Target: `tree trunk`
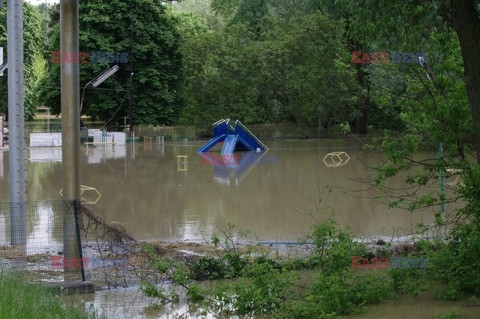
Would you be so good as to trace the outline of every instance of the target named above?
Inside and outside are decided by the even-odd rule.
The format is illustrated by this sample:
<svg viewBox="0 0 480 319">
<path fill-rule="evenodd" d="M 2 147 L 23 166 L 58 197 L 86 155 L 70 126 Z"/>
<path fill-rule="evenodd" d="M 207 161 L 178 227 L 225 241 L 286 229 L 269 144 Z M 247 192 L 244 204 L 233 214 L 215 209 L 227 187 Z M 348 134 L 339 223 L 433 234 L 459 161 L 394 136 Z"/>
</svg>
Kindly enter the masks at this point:
<svg viewBox="0 0 480 319">
<path fill-rule="evenodd" d="M 368 131 L 367 123 L 368 117 L 368 107 L 367 103 L 364 104 L 367 104 L 360 108 L 361 115 L 356 118 L 355 127 L 355 133 L 360 134 L 366 134 Z"/>
<path fill-rule="evenodd" d="M 468 98 L 473 121 L 474 134 L 472 140 L 476 153 L 478 163 L 480 164 L 480 61 L 478 54 L 480 51 L 480 21 L 479 14 L 476 9 L 476 5 L 474 0 L 452 0 L 451 5 L 452 21 L 453 27 L 456 31 L 459 38 L 464 64 L 465 79 Z"/>
<path fill-rule="evenodd" d="M 358 110 L 360 114 L 356 116 L 356 117 L 353 123 L 352 129 L 354 133 L 359 134 L 366 134 L 368 131 L 367 125 L 369 106 L 370 108 L 368 97 L 368 95 L 362 96 Z M 356 79 L 360 86 L 367 88 L 367 91 L 369 91 L 369 82 L 365 80 L 365 73 L 362 67 L 361 63 L 354 65 L 357 70 Z"/>
<path fill-rule="evenodd" d="M 367 94 L 361 98 L 360 103 L 358 107 L 359 115 L 357 115 L 355 119 L 350 122 L 350 126 L 353 133 L 360 134 L 366 134 L 368 131 L 367 123 L 368 117 L 368 113 L 370 106 Z M 355 78 L 360 86 L 366 88 L 368 92 L 370 84 L 365 78 L 365 72 L 362 67 L 364 65 L 361 63 L 356 63 L 354 67 L 356 70 L 356 74 Z M 356 51 L 362 51 L 362 45 L 352 38 L 347 38 L 351 52 Z M 350 33 L 349 32 L 350 26 L 347 21 L 346 28 L 346 34 Z M 346 18 L 348 22 L 351 17 L 348 16 Z"/>
</svg>

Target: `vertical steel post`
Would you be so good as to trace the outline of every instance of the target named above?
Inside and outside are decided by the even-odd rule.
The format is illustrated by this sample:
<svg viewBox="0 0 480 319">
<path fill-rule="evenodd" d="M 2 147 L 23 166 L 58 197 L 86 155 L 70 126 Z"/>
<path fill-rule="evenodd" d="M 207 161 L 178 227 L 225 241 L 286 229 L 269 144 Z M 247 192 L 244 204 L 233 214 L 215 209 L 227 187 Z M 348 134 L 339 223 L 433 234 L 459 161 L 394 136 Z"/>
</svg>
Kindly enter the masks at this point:
<svg viewBox="0 0 480 319">
<path fill-rule="evenodd" d="M 444 197 L 445 193 L 445 170 L 443 166 L 442 166 L 440 170 L 440 193 L 441 197 L 443 197 Z M 444 199 L 442 198 L 441 207 L 441 221 L 445 226 L 445 234 L 446 236 L 446 231 L 445 210 L 445 206 Z M 443 142 L 440 142 L 439 147 L 440 156 L 443 162 L 444 156 L 444 147 Z"/>
<path fill-rule="evenodd" d="M 47 132 L 50 133 L 51 133 L 50 126 L 50 107 L 48 107 L 47 110 Z"/>
<path fill-rule="evenodd" d="M 18 246 L 26 245 L 26 217 L 24 204 L 25 202 L 25 182 L 24 159 L 24 74 L 23 51 L 23 0 L 10 0 L 7 5 L 7 34 L 8 56 L 9 63 L 8 72 L 8 114 L 9 136 L 9 164 L 11 215 L 11 244 Z"/>
<path fill-rule="evenodd" d="M 0 114 L 0 148 L 3 148 L 4 146 L 4 116 L 1 112 Z"/>
<path fill-rule="evenodd" d="M 129 55 L 130 61 L 130 74 L 129 93 L 129 97 L 130 117 L 130 123 L 129 130 L 131 135 L 134 130 L 134 119 L 133 100 L 133 67 L 132 54 L 132 50 L 130 47 L 130 57 Z"/>
<path fill-rule="evenodd" d="M 77 230 L 75 217 L 80 201 L 80 165 L 79 161 L 80 155 L 80 93 L 79 63 L 61 63 L 61 106 L 62 128 L 63 194 L 65 204 L 64 227 L 64 257 L 70 260 L 81 256 L 76 234 Z M 62 54 L 68 54 L 69 58 L 74 53 L 79 53 L 79 7 L 78 0 L 60 0 L 60 20 L 61 30 L 60 47 Z M 81 269 L 71 269 L 65 268 L 65 272 L 77 272 Z"/>
</svg>

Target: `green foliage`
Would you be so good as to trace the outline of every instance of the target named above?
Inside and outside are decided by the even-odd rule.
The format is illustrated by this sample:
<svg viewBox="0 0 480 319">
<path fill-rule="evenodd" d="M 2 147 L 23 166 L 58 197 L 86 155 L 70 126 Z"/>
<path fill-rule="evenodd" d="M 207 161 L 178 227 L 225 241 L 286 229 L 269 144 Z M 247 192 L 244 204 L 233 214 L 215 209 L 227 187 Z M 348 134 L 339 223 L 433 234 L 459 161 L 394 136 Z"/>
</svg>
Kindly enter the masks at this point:
<svg viewBox="0 0 480 319">
<path fill-rule="evenodd" d="M 454 307 L 453 308 L 442 314 L 437 312 L 435 315 L 435 319 L 453 319 L 460 318 L 460 314 L 458 308 Z"/>
<path fill-rule="evenodd" d="M 291 286 L 294 281 L 295 277 L 290 274 L 280 272 L 271 268 L 268 264 L 260 263 L 252 263 L 246 270 L 243 278 L 223 285 L 215 289 L 213 293 L 216 298 L 208 305 L 212 310 L 223 314 L 242 315 L 256 315 L 269 314 L 273 313 L 283 305 L 290 291 Z"/>
<path fill-rule="evenodd" d="M 429 256 L 429 272 L 432 278 L 448 285 L 445 289 L 437 294 L 444 299 L 457 299 L 465 293 L 471 293 L 480 294 L 480 265 L 478 261 L 478 251 L 480 251 L 480 236 L 478 223 L 472 223 L 470 224 L 459 224 L 452 232 L 452 239 L 448 244 L 440 243 L 437 244 L 437 250 Z"/>
<path fill-rule="evenodd" d="M 422 286 L 425 282 L 426 278 L 424 269 L 408 268 L 390 268 L 388 274 L 392 281 L 393 288 L 398 292 L 402 294 L 411 294 L 417 296 L 421 292 Z"/>
<path fill-rule="evenodd" d="M 134 122 L 138 124 L 171 124 L 175 122 L 180 111 L 181 57 L 179 50 L 180 37 L 176 28 L 177 19 L 165 12 L 165 8 L 159 1 L 137 0 L 132 1 L 116 0 L 106 4 L 96 1 L 83 1 L 80 7 L 80 52 L 90 53 L 94 51 L 128 53 L 129 63 L 119 64 L 120 70 L 97 89 L 87 89 L 84 101 L 83 113 L 107 121 L 113 116 L 117 119 L 129 113 L 127 96 L 130 80 L 130 66 L 132 66 L 133 84 Z M 43 83 L 41 95 L 44 103 L 53 107 L 54 112 L 60 113 L 60 92 L 51 88 L 60 86 L 60 63 L 51 64 L 47 77 Z M 81 85 L 82 87 L 105 69 L 113 66 L 106 63 L 80 63 Z M 49 51 L 59 51 L 60 32 L 57 24 Z"/>
<path fill-rule="evenodd" d="M 426 245 L 429 258 L 429 270 L 427 275 L 420 270 L 395 269 L 391 273 L 395 287 L 398 291 L 417 293 L 420 286 L 426 279 L 443 283 L 435 292 L 441 299 L 457 299 L 465 293 L 478 293 L 480 288 L 478 261 L 479 239 L 478 234 L 480 183 L 479 166 L 470 155 L 474 150 L 471 138 L 473 131 L 473 122 L 466 94 L 466 87 L 463 76 L 463 61 L 457 36 L 452 31 L 441 28 L 429 31 L 430 38 L 423 42 L 424 51 L 429 52 L 429 71 L 420 65 L 392 64 L 383 67 L 371 66 L 369 74 L 372 85 L 372 98 L 378 106 L 399 119 L 405 124 L 404 130 L 396 134 L 387 134 L 375 144 L 385 155 L 386 161 L 375 168 L 375 175 L 372 181 L 384 194 L 381 198 L 392 207 L 401 207 L 413 212 L 432 206 L 438 211 L 434 227 L 440 230 L 450 223 L 455 223 L 451 229 L 448 244 L 438 240 L 434 246 Z M 445 173 L 448 168 L 456 169 L 461 184 L 442 194 L 438 188 L 440 172 Z M 450 220 L 442 220 L 440 212 L 440 204 L 459 203 Z M 440 142 L 444 145 L 444 156 L 436 155 Z M 431 230 L 425 225 L 419 225 L 418 230 L 424 232 Z M 398 187 L 391 187 L 394 180 L 397 186 L 400 178 L 405 182 Z M 432 79 L 427 76 L 429 72 L 434 75 Z"/>
<path fill-rule="evenodd" d="M 357 87 L 353 79 L 354 72 L 344 45 L 340 26 L 320 14 L 312 14 L 305 16 L 294 16 L 289 21 L 273 16 L 266 16 L 256 20 L 255 26 L 237 23 L 217 32 L 206 32 L 194 38 L 189 37 L 185 40 L 183 50 L 185 59 L 184 76 L 184 96 L 185 106 L 182 117 L 185 123 L 194 124 L 210 134 L 210 124 L 220 118 L 239 118 L 245 123 L 257 123 L 287 121 L 293 121 L 301 127 L 322 125 L 326 127 L 352 118 L 354 110 L 348 107 L 357 100 Z M 318 38 L 318 34 L 329 34 Z"/>
<path fill-rule="evenodd" d="M 190 16 L 193 19 L 200 19 L 204 21 L 206 26 L 210 30 L 220 30 L 224 25 L 224 19 L 219 15 L 215 13 L 211 7 L 211 1 L 199 0 L 183 0 L 183 1 L 172 4 L 173 13 L 178 12 L 182 15 Z M 182 36 L 187 35 L 182 32 L 181 31 Z M 184 23 L 183 21 L 180 24 L 181 27 Z"/>
<path fill-rule="evenodd" d="M 312 227 L 312 234 L 306 237 L 308 241 L 312 241 L 315 247 L 314 257 L 324 273 L 342 272 L 351 265 L 351 256 L 363 256 L 367 254 L 365 248 L 362 244 L 354 242 L 352 234 L 344 230 L 331 218 L 322 223 L 318 223 Z"/>
<path fill-rule="evenodd" d="M 363 311 L 366 304 L 378 303 L 383 300 L 392 296 L 392 290 L 388 280 L 383 279 L 373 275 L 361 274 L 356 273 L 351 270 L 329 274 L 320 273 L 314 281 L 312 286 L 302 301 L 297 300 L 286 306 L 287 317 L 296 318 L 335 318 L 340 315 L 354 314 Z"/>
<path fill-rule="evenodd" d="M 333 318 L 338 315 L 362 312 L 366 304 L 377 303 L 392 295 L 392 282 L 388 277 L 354 272 L 350 269 L 352 255 L 366 254 L 364 247 L 354 242 L 351 233 L 341 229 L 332 219 L 316 224 L 307 240 L 314 240 L 315 248 L 310 258 L 289 260 L 275 259 L 266 254 L 254 255 L 247 249 L 239 249 L 238 239 L 246 236 L 247 232 L 236 231 L 232 224 L 220 228 L 221 236 L 213 235 L 210 243 L 214 249 L 214 256 L 203 256 L 190 263 L 165 256 L 157 256 L 154 245 L 144 245 L 143 249 L 152 258 L 152 264 L 159 273 L 165 275 L 174 283 L 186 289 L 190 300 L 199 302 L 202 309 L 221 315 L 271 315 L 275 317 L 308 318 Z M 158 298 L 162 303 L 174 302 L 178 301 L 178 295 L 172 288 L 169 292 L 146 281 L 142 286 L 144 293 L 149 296 Z M 305 280 L 298 269 L 316 268 L 315 280 L 309 280 L 307 285 L 302 284 Z M 195 280 L 214 279 L 232 279 L 212 282 L 208 290 L 195 283 Z"/>
<path fill-rule="evenodd" d="M 209 256 L 201 256 L 193 262 L 191 267 L 192 275 L 195 280 L 220 279 L 225 277 L 225 268 L 221 259 L 215 257 Z"/>
<path fill-rule="evenodd" d="M 87 319 L 104 318 L 91 309 L 86 312 L 67 303 L 53 290 L 42 285 L 30 283 L 28 279 L 17 275 L 5 272 L 0 272 L 0 289 L 2 292 L 0 295 L 0 318 L 22 318 L 41 319 L 60 318 Z"/>
</svg>

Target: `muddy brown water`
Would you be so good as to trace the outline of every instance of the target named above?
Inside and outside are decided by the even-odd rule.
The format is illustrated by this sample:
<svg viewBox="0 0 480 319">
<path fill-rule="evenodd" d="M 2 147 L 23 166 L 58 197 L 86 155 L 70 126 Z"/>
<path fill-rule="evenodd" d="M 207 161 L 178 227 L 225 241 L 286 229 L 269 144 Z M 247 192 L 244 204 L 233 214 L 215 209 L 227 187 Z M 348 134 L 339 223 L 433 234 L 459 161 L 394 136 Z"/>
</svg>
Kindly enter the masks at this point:
<svg viewBox="0 0 480 319">
<path fill-rule="evenodd" d="M 433 222 L 435 208 L 412 214 L 401 209 L 389 209 L 383 204 L 373 199 L 375 193 L 364 184 L 356 181 L 372 173 L 364 164 L 372 165 L 381 158 L 380 154 L 364 152 L 360 143 L 349 139 L 331 140 L 327 139 L 299 140 L 265 141 L 271 149 L 257 162 L 256 156 L 237 169 L 220 165 L 209 165 L 195 152 L 205 141 L 156 144 L 137 143 L 124 146 L 105 146 L 82 148 L 81 165 L 82 185 L 97 189 L 101 197 L 93 190 L 84 191 L 83 198 L 92 204 L 92 209 L 102 214 L 108 222 L 120 224 L 138 240 L 199 241 L 217 231 L 217 226 L 232 223 L 239 228 L 251 231 L 251 239 L 257 237 L 263 241 L 296 241 L 310 230 L 315 218 L 323 220 L 334 212 L 336 220 L 342 225 L 350 227 L 357 236 L 386 236 L 408 234 L 413 230 L 416 223 L 421 222 L 428 224 Z M 32 201 L 61 200 L 62 177 L 61 148 L 33 148 L 28 150 L 26 157 L 27 200 Z M 0 202 L 8 201 L 8 151 L 0 152 Z M 328 167 L 322 159 L 330 152 L 346 152 L 351 158 L 344 166 Z M 34 230 L 30 238 L 47 236 Z M 355 190 L 350 194 L 344 193 L 345 189 Z M 39 217 L 49 213 L 39 210 Z M 316 205 L 320 210 L 320 214 L 316 213 Z M 318 204 L 319 196 L 323 201 Z"/>
<path fill-rule="evenodd" d="M 133 288 L 99 291 L 94 294 L 69 296 L 67 300 L 87 309 L 94 309 L 98 312 L 105 314 L 109 318 L 124 319 L 159 318 L 179 319 L 198 318 L 195 313 L 195 308 L 185 302 L 185 296 L 181 291 L 177 290 L 180 295 L 180 302 L 177 304 L 160 307 L 154 298 L 145 297 L 139 288 Z M 362 314 L 342 317 L 346 319 L 388 318 L 395 319 L 427 319 L 442 318 L 441 316 L 454 309 L 458 316 L 454 318 L 473 319 L 480 318 L 480 304 L 469 305 L 468 300 L 464 299 L 459 301 L 441 301 L 427 293 L 423 293 L 416 297 L 410 296 L 399 296 L 391 300 L 386 300 L 379 304 L 368 305 Z M 240 318 L 238 317 L 220 317 L 216 314 L 208 313 L 204 318 Z M 261 316 L 257 318 L 269 318 Z"/>
<path fill-rule="evenodd" d="M 119 223 L 137 240 L 190 241 L 201 241 L 217 231 L 217 226 L 232 223 L 251 232 L 250 238 L 265 241 L 296 241 L 309 231 L 314 222 L 313 218 L 324 219 L 334 212 L 335 218 L 341 225 L 349 227 L 356 235 L 377 237 L 410 234 L 418 222 L 429 224 L 434 222 L 435 208 L 412 214 L 399 209 L 391 209 L 373 199 L 376 193 L 357 180 L 367 177 L 373 172 L 364 165 L 372 165 L 381 159 L 381 154 L 363 151 L 360 143 L 352 139 L 264 140 L 270 149 L 264 156 L 277 159 L 264 161 L 253 159 L 236 168 L 219 165 L 208 165 L 195 151 L 206 141 L 192 141 L 156 143 L 155 138 L 151 144 L 136 143 L 125 146 L 82 147 L 81 164 L 82 184 L 97 189 L 101 196 L 92 191 L 85 191 L 83 196 L 92 209 L 102 214 L 109 223 Z M 137 288 L 133 287 L 73 297 L 75 302 L 103 311 L 111 318 L 162 318 L 189 317 L 186 303 L 162 310 L 154 308 L 155 301 L 142 295 Z M 47 202 L 61 199 L 62 178 L 61 148 L 56 148 L 28 149 L 26 156 L 27 197 L 29 201 Z M 376 305 L 369 306 L 367 313 L 356 318 L 433 318 L 439 311 L 444 312 L 455 306 L 459 307 L 462 318 L 480 318 L 478 308 L 468 307 L 462 302 L 451 303 L 437 301 L 430 297 L 412 298 L 402 297 Z M 56 215 L 44 205 L 38 210 L 32 230 L 28 235 L 29 240 L 44 240 L 62 242 L 62 238 L 54 238 L 55 234 L 44 231 L 45 227 L 55 224 Z M 8 202 L 8 151 L 0 151 L 0 202 Z M 345 165 L 322 161 L 331 152 L 345 152 L 351 158 Z M 0 224 L 8 223 L 8 216 L 0 215 Z M 8 244 L 8 237 L 0 238 L 1 244 Z M 323 199 L 317 206 L 321 214 L 315 213 L 319 196 Z M 354 195 L 345 193 L 345 189 L 355 190 Z"/>
</svg>

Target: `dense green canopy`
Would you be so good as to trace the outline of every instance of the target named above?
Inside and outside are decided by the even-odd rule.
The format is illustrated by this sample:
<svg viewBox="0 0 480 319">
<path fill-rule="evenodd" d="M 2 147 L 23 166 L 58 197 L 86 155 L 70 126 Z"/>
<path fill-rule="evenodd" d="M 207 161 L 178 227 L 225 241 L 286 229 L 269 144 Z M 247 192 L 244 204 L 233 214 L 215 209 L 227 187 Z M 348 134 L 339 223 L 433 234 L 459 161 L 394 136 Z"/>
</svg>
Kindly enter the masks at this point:
<svg viewBox="0 0 480 319">
<path fill-rule="evenodd" d="M 132 71 L 134 120 L 135 124 L 172 124 L 177 119 L 180 110 L 181 58 L 178 48 L 179 42 L 179 35 L 175 26 L 175 18 L 165 13 L 165 8 L 160 1 L 134 0 L 114 0 L 107 4 L 99 1 L 80 1 L 80 52 L 89 53 L 89 63 L 80 63 L 81 83 L 82 88 L 90 81 L 104 70 L 114 65 L 114 63 L 92 63 L 92 52 L 121 53 L 128 53 L 128 63 L 118 63 L 120 70 L 97 88 L 87 88 L 82 113 L 106 121 L 116 119 L 129 114 L 129 104 L 128 93 L 130 82 L 130 75 Z M 52 106 L 55 112 L 60 112 L 60 93 L 58 89 L 60 81 L 60 63 L 52 63 L 46 78 L 42 81 L 41 94 L 45 104 Z M 59 25 L 56 23 L 49 51 L 59 51 L 60 36 Z"/>
</svg>

